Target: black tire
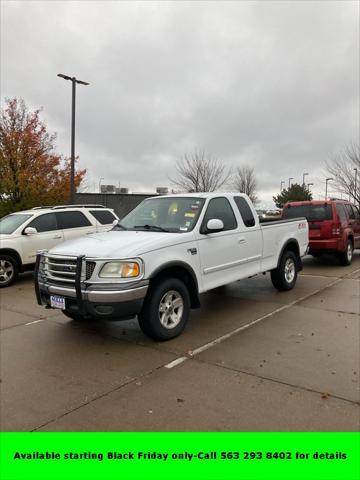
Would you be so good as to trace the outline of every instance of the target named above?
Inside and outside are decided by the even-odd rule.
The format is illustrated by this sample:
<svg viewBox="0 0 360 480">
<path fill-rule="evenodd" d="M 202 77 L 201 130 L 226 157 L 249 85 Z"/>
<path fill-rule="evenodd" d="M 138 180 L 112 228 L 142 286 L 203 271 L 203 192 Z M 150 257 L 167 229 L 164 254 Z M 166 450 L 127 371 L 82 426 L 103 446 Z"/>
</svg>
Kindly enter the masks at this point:
<svg viewBox="0 0 360 480">
<path fill-rule="evenodd" d="M 4 288 L 9 286 L 17 280 L 19 271 L 19 267 L 17 261 L 13 257 L 8 255 L 0 254 L 0 288 Z"/>
<path fill-rule="evenodd" d="M 75 321 L 80 322 L 84 321 L 85 319 L 85 317 L 79 314 L 67 311 L 68 310 L 62 310 L 62 313 L 69 318 Z"/>
<path fill-rule="evenodd" d="M 184 283 L 180 280 L 175 278 L 164 278 L 155 282 L 151 285 L 142 309 L 138 317 L 140 327 L 144 334 L 157 341 L 165 341 L 176 337 L 183 331 L 188 320 L 190 312 L 190 298 L 188 290 Z M 163 310 L 161 313 L 160 308 Z"/>
<path fill-rule="evenodd" d="M 279 265 L 277 269 L 271 271 L 271 279 L 274 287 L 280 291 L 286 291 L 290 290 L 295 286 L 297 278 L 297 269 L 298 261 L 297 257 L 294 252 L 287 250 L 283 253 Z"/>
<path fill-rule="evenodd" d="M 341 265 L 348 266 L 351 264 L 353 256 L 353 250 L 354 250 L 352 241 L 349 239 L 347 242 L 345 251 L 338 254 L 338 257 Z"/>
</svg>

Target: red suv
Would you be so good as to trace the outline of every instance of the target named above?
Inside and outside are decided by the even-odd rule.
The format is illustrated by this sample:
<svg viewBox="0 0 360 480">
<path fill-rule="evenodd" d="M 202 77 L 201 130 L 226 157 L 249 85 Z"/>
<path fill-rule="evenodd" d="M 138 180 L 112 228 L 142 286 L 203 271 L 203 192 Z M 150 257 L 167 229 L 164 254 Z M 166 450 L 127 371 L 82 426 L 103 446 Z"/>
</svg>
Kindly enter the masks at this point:
<svg viewBox="0 0 360 480">
<path fill-rule="evenodd" d="M 288 202 L 284 206 L 282 216 L 283 219 L 301 217 L 306 217 L 309 224 L 309 253 L 315 257 L 317 257 L 324 253 L 335 254 L 339 257 L 341 264 L 346 265 L 350 265 L 352 260 L 354 248 L 360 248 L 360 211 L 356 206 L 347 201 L 335 199 L 328 200 Z"/>
</svg>

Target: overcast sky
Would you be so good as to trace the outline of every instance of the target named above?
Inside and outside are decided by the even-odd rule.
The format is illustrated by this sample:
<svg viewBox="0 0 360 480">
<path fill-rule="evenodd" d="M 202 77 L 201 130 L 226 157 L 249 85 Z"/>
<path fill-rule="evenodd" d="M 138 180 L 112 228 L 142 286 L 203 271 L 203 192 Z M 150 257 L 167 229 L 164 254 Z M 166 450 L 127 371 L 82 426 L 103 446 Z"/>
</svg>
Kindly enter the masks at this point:
<svg viewBox="0 0 360 480">
<path fill-rule="evenodd" d="M 230 166 L 249 164 L 255 168 L 262 202 L 271 206 L 271 196 L 278 193 L 281 181 L 292 177 L 301 184 L 303 171 L 310 172 L 306 182 L 314 182 L 315 199 L 324 194 L 323 175 L 324 162 L 348 143 L 359 140 L 359 3 L 355 1 L 301 1 L 217 2 L 23 1 L 1 1 L 1 103 L 7 97 L 23 97 L 30 107 L 44 107 L 42 116 L 51 131 L 58 133 L 56 151 L 65 155 L 70 154 L 70 121 L 71 83 L 56 77 L 59 72 L 90 82 L 90 86 L 79 86 L 77 93 L 77 116 L 76 149 L 81 167 L 87 169 L 87 184 L 91 191 L 103 176 L 103 183 L 121 184 L 133 191 L 153 191 L 158 186 L 171 186 L 168 177 L 173 175 L 175 162 L 186 152 L 201 148 Z"/>
</svg>

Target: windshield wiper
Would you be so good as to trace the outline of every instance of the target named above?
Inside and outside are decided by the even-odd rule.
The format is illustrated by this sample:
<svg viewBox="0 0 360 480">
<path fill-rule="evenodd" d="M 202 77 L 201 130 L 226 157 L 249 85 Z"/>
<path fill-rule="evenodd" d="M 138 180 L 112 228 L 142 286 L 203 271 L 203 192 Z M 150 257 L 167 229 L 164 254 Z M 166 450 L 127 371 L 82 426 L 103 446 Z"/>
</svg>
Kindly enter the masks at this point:
<svg viewBox="0 0 360 480">
<path fill-rule="evenodd" d="M 139 228 L 143 228 L 147 230 L 151 230 L 152 229 L 163 232 L 169 232 L 169 230 L 163 228 L 163 227 L 156 225 L 151 225 L 148 224 L 144 225 L 137 225 L 132 228 L 136 229 Z"/>
</svg>

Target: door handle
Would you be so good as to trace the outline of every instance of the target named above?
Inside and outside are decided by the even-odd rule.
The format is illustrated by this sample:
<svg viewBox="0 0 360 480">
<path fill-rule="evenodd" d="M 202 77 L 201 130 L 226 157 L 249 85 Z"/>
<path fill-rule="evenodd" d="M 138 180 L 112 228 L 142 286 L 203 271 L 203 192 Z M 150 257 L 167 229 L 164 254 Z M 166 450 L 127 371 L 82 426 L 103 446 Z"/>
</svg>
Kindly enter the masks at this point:
<svg viewBox="0 0 360 480">
<path fill-rule="evenodd" d="M 60 235 L 56 236 L 54 236 L 53 239 L 62 239 L 62 236 Z"/>
<path fill-rule="evenodd" d="M 242 237 L 238 239 L 238 243 L 243 244 L 241 243 L 246 243 L 246 239 L 243 237 Z"/>
</svg>

